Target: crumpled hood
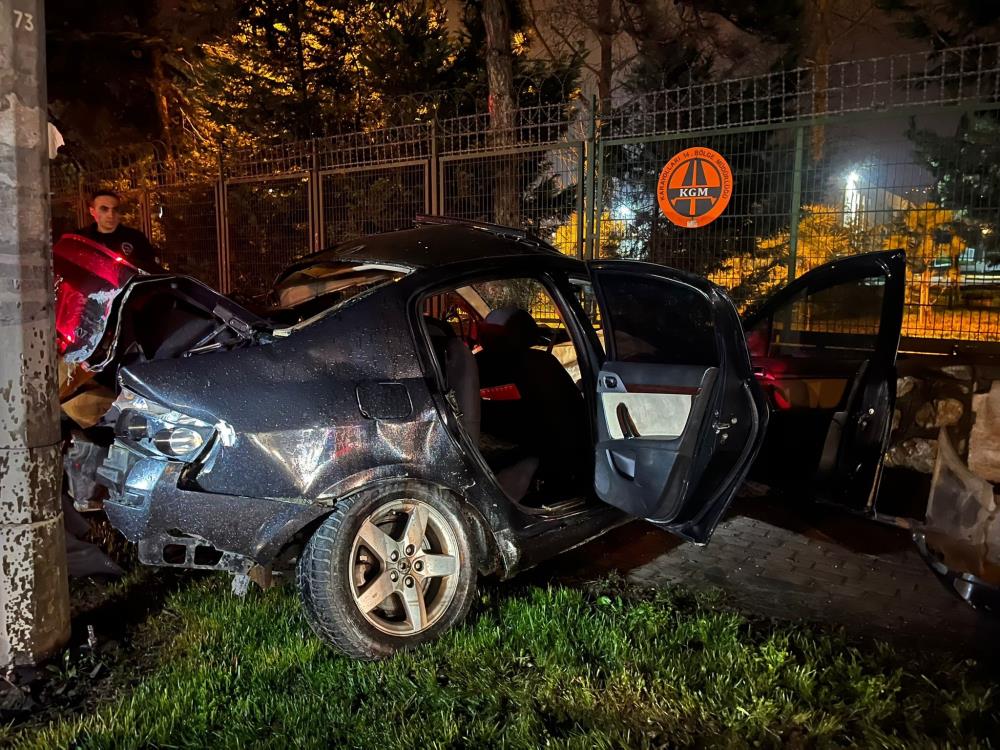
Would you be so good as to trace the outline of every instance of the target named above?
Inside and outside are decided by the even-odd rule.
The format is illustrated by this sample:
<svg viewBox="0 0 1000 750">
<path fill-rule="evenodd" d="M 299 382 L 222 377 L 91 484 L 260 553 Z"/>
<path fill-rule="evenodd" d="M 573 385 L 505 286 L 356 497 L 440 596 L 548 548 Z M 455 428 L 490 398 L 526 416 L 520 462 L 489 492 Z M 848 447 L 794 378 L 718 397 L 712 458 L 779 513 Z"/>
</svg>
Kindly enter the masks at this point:
<svg viewBox="0 0 1000 750">
<path fill-rule="evenodd" d="M 255 332 L 269 327 L 262 319 L 203 283 L 188 276 L 167 274 L 149 275 L 97 243 L 76 235 L 64 235 L 54 247 L 57 340 L 60 354 L 68 364 L 82 364 L 90 372 L 99 372 L 116 362 L 120 353 L 137 347 L 144 359 L 165 359 L 254 339 Z"/>
</svg>

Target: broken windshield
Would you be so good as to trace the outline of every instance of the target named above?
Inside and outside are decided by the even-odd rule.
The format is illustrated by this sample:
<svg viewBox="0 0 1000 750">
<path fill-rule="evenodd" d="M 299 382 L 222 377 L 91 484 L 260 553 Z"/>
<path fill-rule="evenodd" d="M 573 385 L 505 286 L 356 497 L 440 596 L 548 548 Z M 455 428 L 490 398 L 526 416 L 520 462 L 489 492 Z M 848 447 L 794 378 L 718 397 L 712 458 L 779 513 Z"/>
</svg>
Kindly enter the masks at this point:
<svg viewBox="0 0 1000 750">
<path fill-rule="evenodd" d="M 276 324 L 297 329 L 309 324 L 360 295 L 401 279 L 413 269 L 390 264 L 329 262 L 321 263 L 296 271 L 282 280 L 272 291 L 273 308 L 269 316 Z"/>
</svg>

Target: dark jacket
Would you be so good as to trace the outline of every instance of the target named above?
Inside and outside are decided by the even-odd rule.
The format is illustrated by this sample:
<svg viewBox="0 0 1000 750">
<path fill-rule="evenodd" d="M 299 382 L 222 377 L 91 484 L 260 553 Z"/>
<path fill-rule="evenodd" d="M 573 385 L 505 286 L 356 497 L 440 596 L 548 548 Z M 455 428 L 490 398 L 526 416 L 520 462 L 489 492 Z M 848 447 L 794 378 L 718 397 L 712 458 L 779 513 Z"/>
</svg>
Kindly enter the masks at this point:
<svg viewBox="0 0 1000 750">
<path fill-rule="evenodd" d="M 80 229 L 76 233 L 101 244 L 113 251 L 120 254 L 129 262 L 141 269 L 151 273 L 164 273 L 164 269 L 158 263 L 157 252 L 143 232 L 120 224 L 112 233 L 104 233 L 99 231 L 96 222 Z"/>
</svg>

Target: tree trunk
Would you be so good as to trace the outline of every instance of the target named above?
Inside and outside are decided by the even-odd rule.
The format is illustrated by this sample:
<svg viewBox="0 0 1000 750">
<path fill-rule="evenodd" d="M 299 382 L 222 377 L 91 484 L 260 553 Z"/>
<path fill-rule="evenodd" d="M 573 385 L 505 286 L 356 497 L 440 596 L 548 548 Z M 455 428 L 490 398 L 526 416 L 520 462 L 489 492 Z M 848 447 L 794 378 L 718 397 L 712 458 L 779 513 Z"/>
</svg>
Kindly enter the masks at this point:
<svg viewBox="0 0 1000 750">
<path fill-rule="evenodd" d="M 483 0 L 482 15 L 486 36 L 486 60 L 490 97 L 490 119 L 492 134 L 492 144 L 496 147 L 506 147 L 516 143 L 516 116 L 513 92 L 513 56 L 511 46 L 510 11 L 507 0 Z M 496 159 L 496 170 L 494 190 L 494 221 L 499 224 L 518 228 L 521 223 L 517 179 L 518 159 L 514 156 L 501 156 Z"/>
<path fill-rule="evenodd" d="M 811 115 L 824 115 L 829 107 L 829 66 L 831 59 L 832 40 L 830 30 L 834 21 L 832 12 L 834 0 L 808 0 L 804 12 L 804 23 L 808 33 L 805 53 L 813 72 L 813 103 Z M 814 162 L 821 161 L 825 148 L 825 128 L 821 124 L 812 127 L 811 142 L 811 152 Z"/>
<path fill-rule="evenodd" d="M 152 68 L 152 84 L 161 136 L 166 150 L 166 161 L 168 165 L 172 165 L 176 156 L 173 138 L 173 130 L 170 116 L 169 103 L 167 94 L 168 86 L 163 66 L 162 51 L 159 47 L 154 47 L 151 52 Z"/>
<path fill-rule="evenodd" d="M 597 0 L 597 30 L 600 53 L 600 63 L 598 79 L 599 112 L 605 113 L 610 110 L 611 89 L 613 72 L 613 46 L 615 26 L 612 14 L 612 0 Z"/>
</svg>

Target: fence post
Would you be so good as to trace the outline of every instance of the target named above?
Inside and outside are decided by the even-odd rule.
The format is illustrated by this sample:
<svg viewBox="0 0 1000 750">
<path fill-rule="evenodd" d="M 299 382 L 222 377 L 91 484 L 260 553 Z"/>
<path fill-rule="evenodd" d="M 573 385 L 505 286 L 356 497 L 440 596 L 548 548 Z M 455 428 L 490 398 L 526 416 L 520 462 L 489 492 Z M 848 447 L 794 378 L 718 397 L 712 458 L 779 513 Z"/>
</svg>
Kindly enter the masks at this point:
<svg viewBox="0 0 1000 750">
<path fill-rule="evenodd" d="M 430 215 L 435 216 L 440 215 L 439 194 L 439 171 L 440 167 L 439 163 L 437 129 L 437 112 L 435 111 L 430 121 L 430 128 L 429 132 L 430 142 L 430 154 L 428 168 L 429 187 L 427 188 L 429 192 L 429 211 Z"/>
<path fill-rule="evenodd" d="M 585 240 L 586 225 L 585 221 L 586 175 L 585 169 L 586 159 L 586 142 L 581 140 L 577 163 L 577 190 L 576 213 L 577 217 L 576 228 L 577 241 L 575 251 L 577 257 L 582 260 L 585 255 Z"/>
<path fill-rule="evenodd" d="M 797 253 L 798 235 L 801 205 L 803 158 L 805 145 L 804 143 L 805 129 L 803 125 L 796 128 L 792 191 L 791 196 L 789 241 L 788 278 L 789 283 L 796 278 Z"/>
<path fill-rule="evenodd" d="M 603 209 L 603 161 L 604 157 L 603 150 L 603 142 L 600 132 L 600 128 L 595 128 L 595 141 L 596 145 L 595 154 L 594 175 L 595 175 L 593 188 L 594 194 L 592 220 L 594 224 L 594 230 L 592 236 L 591 257 L 600 256 L 601 248 L 601 237 Z"/>
<path fill-rule="evenodd" d="M 325 231 L 322 204 L 322 182 L 320 173 L 316 138 L 312 138 L 310 142 L 309 198 L 308 202 L 309 224 L 311 236 L 311 250 L 315 252 L 323 249 Z"/>
<path fill-rule="evenodd" d="M 148 238 L 153 238 L 152 225 L 152 213 L 151 200 L 152 194 L 149 188 L 148 177 L 144 174 L 144 180 L 145 184 L 142 189 L 143 223 L 143 230 Z"/>
<path fill-rule="evenodd" d="M 225 295 L 231 291 L 231 282 L 229 271 L 228 205 L 223 156 L 221 149 L 218 153 L 218 176 L 215 193 L 217 233 L 218 286 Z"/>
<path fill-rule="evenodd" d="M 586 144 L 586 156 L 587 168 L 585 180 L 585 189 L 587 201 L 585 228 L 586 235 L 585 240 L 585 254 L 587 259 L 592 260 L 594 256 L 595 196 L 596 170 L 597 138 L 596 122 L 597 112 L 597 104 L 596 97 L 592 95 L 591 108 L 590 131 Z"/>
<path fill-rule="evenodd" d="M 78 201 L 77 204 L 77 226 L 82 228 L 88 224 L 89 206 L 88 197 L 85 192 L 83 171 L 78 162 L 73 164 L 77 174 Z"/>
</svg>

